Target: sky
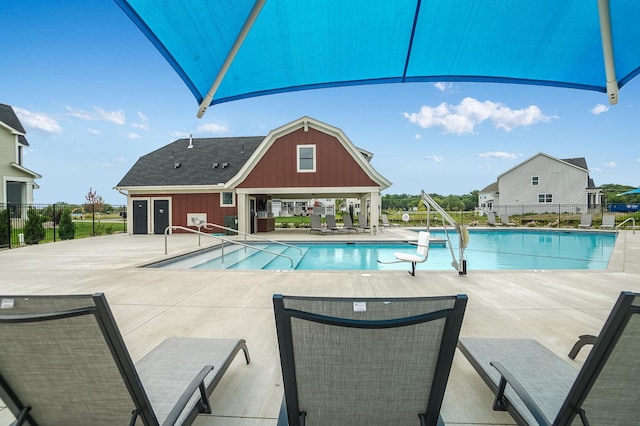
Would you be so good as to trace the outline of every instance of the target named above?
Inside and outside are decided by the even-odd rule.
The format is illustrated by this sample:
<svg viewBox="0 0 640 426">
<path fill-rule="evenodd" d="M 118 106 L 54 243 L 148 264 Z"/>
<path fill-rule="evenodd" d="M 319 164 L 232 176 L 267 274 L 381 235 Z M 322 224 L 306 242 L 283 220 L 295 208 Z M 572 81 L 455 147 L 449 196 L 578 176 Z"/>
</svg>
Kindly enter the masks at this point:
<svg viewBox="0 0 640 426">
<path fill-rule="evenodd" d="M 631 81 L 621 89 L 619 104 L 609 107 L 606 94 L 572 89 L 492 83 L 410 83 L 331 88 L 265 96 L 211 106 L 201 120 L 196 117 L 198 103 L 175 71 L 115 3 L 109 0 L 0 0 L 0 42 L 3 59 L 0 69 L 0 103 L 13 106 L 24 127 L 29 144 L 22 165 L 42 176 L 34 193 L 34 203 L 83 203 L 90 187 L 110 205 L 126 204 L 126 197 L 113 189 L 138 158 L 179 138 L 259 136 L 306 115 L 341 129 L 356 146 L 373 153 L 373 167 L 394 184 L 382 194 L 419 194 L 422 189 L 428 193 L 464 195 L 497 181 L 497 176 L 540 152 L 559 159 L 585 157 L 595 185 L 618 184 L 640 187 L 640 151 L 636 140 L 640 134 L 640 78 Z"/>
</svg>

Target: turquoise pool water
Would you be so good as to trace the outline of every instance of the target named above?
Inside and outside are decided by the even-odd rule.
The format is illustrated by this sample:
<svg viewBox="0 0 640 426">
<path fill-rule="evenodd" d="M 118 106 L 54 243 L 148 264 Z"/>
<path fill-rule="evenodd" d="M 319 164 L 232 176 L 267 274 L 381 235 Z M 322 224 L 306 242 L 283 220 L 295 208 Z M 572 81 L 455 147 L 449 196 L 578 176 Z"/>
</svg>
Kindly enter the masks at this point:
<svg viewBox="0 0 640 426">
<path fill-rule="evenodd" d="M 465 252 L 468 270 L 605 270 L 614 247 L 616 233 L 555 231 L 513 230 L 471 230 L 469 244 Z M 302 270 L 404 270 L 410 268 L 408 263 L 381 264 L 377 261 L 393 261 L 395 252 L 415 253 L 415 246 L 407 243 L 356 242 L 307 243 L 291 242 L 303 250 L 302 256 L 298 250 L 276 245 L 261 244 L 257 246 L 289 256 L 292 260 L 271 255 L 251 248 L 237 247 L 233 249 L 227 245 L 223 262 L 217 249 L 151 266 L 181 269 L 189 269 Z M 452 270 L 450 247 L 431 245 L 427 262 L 418 265 L 417 270 Z M 450 233 L 454 254 L 458 257 L 457 234 Z M 434 238 L 446 238 L 445 233 L 431 230 Z"/>
</svg>

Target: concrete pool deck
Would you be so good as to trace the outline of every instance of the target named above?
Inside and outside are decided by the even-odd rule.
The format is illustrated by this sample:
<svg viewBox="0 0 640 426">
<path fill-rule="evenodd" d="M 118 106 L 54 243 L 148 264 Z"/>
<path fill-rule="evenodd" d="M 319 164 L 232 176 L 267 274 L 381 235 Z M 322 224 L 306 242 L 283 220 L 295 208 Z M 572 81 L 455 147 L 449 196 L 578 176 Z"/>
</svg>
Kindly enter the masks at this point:
<svg viewBox="0 0 640 426">
<path fill-rule="evenodd" d="M 223 271 L 142 269 L 137 266 L 165 258 L 164 236 L 146 235 L 116 235 L 60 242 L 0 251 L 0 295 L 105 293 L 132 357 L 136 361 L 168 336 L 215 337 L 237 337 L 246 338 L 253 364 L 246 366 L 239 357 L 235 360 L 212 396 L 213 414 L 199 416 L 196 425 L 241 425 L 260 426 L 275 425 L 282 395 L 282 384 L 271 297 L 275 293 L 324 296 L 386 297 L 443 295 L 465 293 L 470 297 L 460 336 L 469 337 L 532 337 L 577 367 L 583 363 L 588 349 L 572 362 L 566 355 L 579 334 L 598 334 L 620 291 L 640 291 L 640 234 L 621 230 L 607 271 L 474 271 L 471 264 L 468 276 L 460 276 L 454 271 L 419 271 L 414 278 L 405 271 Z M 448 425 L 495 425 L 514 424 L 509 415 L 491 411 L 492 394 L 458 350 L 455 357 L 441 415 Z M 412 231 L 395 227 L 373 236 L 364 233 L 313 235 L 306 230 L 279 230 L 264 236 L 285 240 L 389 240 L 406 239 Z M 168 256 L 198 249 L 198 236 L 179 234 L 168 238 Z M 8 424 L 13 417 L 0 402 L 0 423 Z M 213 239 L 202 238 L 202 246 L 215 244 Z"/>
</svg>

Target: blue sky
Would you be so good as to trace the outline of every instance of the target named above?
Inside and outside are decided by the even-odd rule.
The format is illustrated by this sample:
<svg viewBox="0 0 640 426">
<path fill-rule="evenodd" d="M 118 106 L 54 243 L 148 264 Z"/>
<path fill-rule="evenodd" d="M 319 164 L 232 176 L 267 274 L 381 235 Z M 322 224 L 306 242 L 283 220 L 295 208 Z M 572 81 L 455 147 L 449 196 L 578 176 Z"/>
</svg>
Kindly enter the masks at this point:
<svg viewBox="0 0 640 426">
<path fill-rule="evenodd" d="M 91 187 L 110 204 L 125 204 L 126 198 L 112 189 L 139 157 L 181 137 L 265 136 L 270 130 L 306 115 L 342 129 L 355 145 L 373 153 L 372 165 L 394 184 L 385 193 L 411 193 L 464 194 L 494 182 L 499 174 L 542 151 L 557 158 L 585 157 L 596 185 L 611 183 L 640 186 L 640 156 L 637 140 L 640 130 L 640 81 L 633 80 L 621 90 L 619 105 L 608 107 L 606 94 L 549 87 L 480 83 L 419 83 L 347 87 L 280 94 L 238 101 L 211 107 L 202 119 L 196 118 L 197 104 L 190 91 L 165 60 L 114 2 L 108 0 L 66 1 L 7 0 L 0 2 L 1 34 L 4 61 L 0 69 L 0 102 L 14 107 L 26 130 L 30 146 L 25 155 L 24 166 L 42 175 L 34 195 L 35 203 L 81 203 Z"/>
</svg>

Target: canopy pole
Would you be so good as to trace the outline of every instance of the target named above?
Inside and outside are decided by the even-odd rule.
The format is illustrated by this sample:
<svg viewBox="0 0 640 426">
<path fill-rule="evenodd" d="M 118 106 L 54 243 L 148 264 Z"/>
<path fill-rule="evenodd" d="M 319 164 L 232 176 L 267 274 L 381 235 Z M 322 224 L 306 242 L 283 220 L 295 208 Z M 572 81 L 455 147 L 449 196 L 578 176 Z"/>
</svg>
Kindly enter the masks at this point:
<svg viewBox="0 0 640 426">
<path fill-rule="evenodd" d="M 616 75 L 615 66 L 612 37 L 610 7 L 609 0 L 598 0 L 598 6 L 600 26 L 606 78 L 606 84 L 607 94 L 609 98 L 609 103 L 614 106 L 618 101 L 618 93 L 619 89 Z"/>
<path fill-rule="evenodd" d="M 225 76 L 241 46 L 256 20 L 266 0 L 256 0 L 256 1 L 249 15 L 236 39 L 211 87 L 199 106 L 197 117 L 202 118 L 208 107 L 211 103 L 216 92 Z"/>
</svg>

